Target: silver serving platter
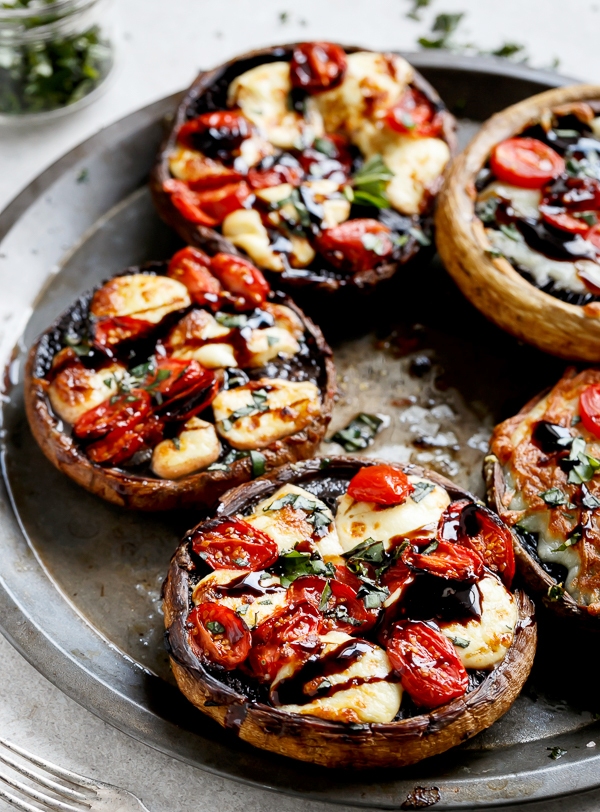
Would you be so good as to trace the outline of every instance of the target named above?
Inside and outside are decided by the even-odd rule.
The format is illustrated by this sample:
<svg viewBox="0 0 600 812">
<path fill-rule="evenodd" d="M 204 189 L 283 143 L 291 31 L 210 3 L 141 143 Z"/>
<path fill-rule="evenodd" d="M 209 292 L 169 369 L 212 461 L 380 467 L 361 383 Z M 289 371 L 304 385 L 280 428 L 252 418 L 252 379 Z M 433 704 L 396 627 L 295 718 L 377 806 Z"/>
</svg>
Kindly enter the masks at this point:
<svg viewBox="0 0 600 812">
<path fill-rule="evenodd" d="M 545 667 L 544 652 L 530 682 L 511 710 L 491 728 L 459 748 L 411 768 L 364 773 L 328 771 L 252 749 L 196 711 L 175 689 L 162 642 L 161 583 L 181 533 L 196 520 L 192 514 L 152 516 L 130 513 L 107 504 L 80 489 L 46 462 L 27 429 L 22 397 L 22 369 L 27 350 L 38 334 L 82 291 L 131 264 L 168 257 L 178 243 L 154 213 L 145 184 L 162 132 L 164 117 L 173 112 L 178 96 L 172 96 L 134 113 L 86 141 L 44 172 L 0 216 L 0 358 L 7 364 L 2 401 L 2 459 L 4 482 L 0 496 L 0 626 L 17 649 L 49 680 L 96 715 L 148 745 L 199 768 L 236 780 L 291 795 L 347 805 L 386 809 L 414 808 L 414 788 L 425 787 L 439 809 L 480 808 L 572 794 L 600 785 L 600 757 L 585 745 L 600 733 L 587 703 L 562 680 L 552 683 L 552 668 Z M 418 461 L 456 479 L 457 483 L 481 494 L 480 465 L 492 425 L 558 376 L 562 364 L 518 343 L 487 323 L 459 294 L 437 262 L 408 276 L 393 301 L 367 300 L 364 326 L 375 321 L 378 331 L 333 342 L 342 393 L 332 422 L 332 433 L 360 411 L 387 414 L 390 423 L 367 453 L 390 459 Z M 461 119 L 460 135 L 463 145 L 486 117 L 514 101 L 569 80 L 502 61 L 424 53 L 408 55 Z M 568 750 L 560 760 L 549 759 L 549 747 Z M 325 455 L 341 449 L 326 443 Z"/>
</svg>

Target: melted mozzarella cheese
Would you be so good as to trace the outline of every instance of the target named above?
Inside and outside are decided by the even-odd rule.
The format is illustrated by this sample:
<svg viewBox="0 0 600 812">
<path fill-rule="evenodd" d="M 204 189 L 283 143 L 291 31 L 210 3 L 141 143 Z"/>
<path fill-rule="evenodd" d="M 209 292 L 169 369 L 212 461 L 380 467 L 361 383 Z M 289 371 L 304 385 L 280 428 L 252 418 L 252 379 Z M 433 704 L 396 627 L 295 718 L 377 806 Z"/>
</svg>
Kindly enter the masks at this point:
<svg viewBox="0 0 600 812">
<path fill-rule="evenodd" d="M 490 669 L 503 660 L 512 643 L 518 618 L 518 609 L 514 598 L 497 577 L 487 575 L 477 583 L 481 596 L 481 620 L 472 619 L 467 622 L 440 623 L 440 628 L 448 638 L 461 641 L 462 646 L 455 644 L 456 651 L 466 668 L 477 669 Z M 464 645 L 465 640 L 469 645 Z"/>
<path fill-rule="evenodd" d="M 302 430 L 320 413 L 320 397 L 318 387 L 310 382 L 294 382 L 281 379 L 262 378 L 257 382 L 220 392 L 212 403 L 218 431 L 236 449 L 253 449 L 265 447 L 278 440 Z M 258 387 L 267 389 L 266 410 L 239 417 L 233 420 L 231 426 L 222 424 L 239 410 L 254 405 L 252 394 Z"/>
<path fill-rule="evenodd" d="M 226 216 L 222 225 L 223 235 L 234 245 L 244 251 L 257 265 L 268 270 L 280 272 L 284 270 L 284 265 L 280 256 L 271 250 L 271 245 L 267 230 L 262 222 L 259 212 L 253 209 L 239 209 Z"/>
<path fill-rule="evenodd" d="M 501 231 L 488 228 L 485 232 L 493 248 L 500 252 L 510 263 L 519 265 L 529 273 L 540 288 L 551 282 L 559 289 L 583 293 L 587 292 L 587 288 L 579 277 L 579 271 L 593 279 L 598 277 L 598 267 L 596 263 L 590 260 L 582 259 L 574 262 L 553 260 L 531 249 L 519 233 L 517 239 L 513 239 Z"/>
<path fill-rule="evenodd" d="M 352 662 L 348 668 L 339 673 L 328 675 L 327 680 L 333 685 L 351 684 L 349 688 L 342 688 L 331 696 L 319 698 L 302 705 L 282 705 L 280 710 L 290 713 L 313 716 L 334 721 L 350 723 L 388 723 L 394 719 L 400 707 L 402 696 L 402 688 L 398 683 L 386 681 L 392 670 L 386 651 L 374 644 L 369 650 Z M 351 685 L 356 680 L 359 684 Z"/>
<path fill-rule="evenodd" d="M 287 330 L 275 326 L 273 327 L 253 330 L 247 343 L 247 349 L 251 357 L 249 367 L 260 367 L 277 357 L 290 358 L 299 352 L 300 346 L 296 340 Z"/>
<path fill-rule="evenodd" d="M 267 535 L 278 544 L 280 553 L 292 551 L 297 543 L 312 538 L 314 528 L 307 520 L 308 514 L 301 510 L 294 509 L 290 504 L 276 510 L 269 510 L 270 506 L 279 499 L 289 494 L 295 494 L 303 497 L 312 503 L 316 503 L 318 510 L 329 518 L 331 522 L 331 528 L 329 533 L 315 543 L 322 556 L 341 555 L 343 551 L 338 540 L 332 513 L 326 505 L 307 490 L 291 484 L 286 484 L 280 488 L 271 496 L 259 503 L 252 514 L 244 519 Z"/>
<path fill-rule="evenodd" d="M 228 106 L 239 106 L 245 116 L 256 125 L 274 146 L 284 149 L 295 147 L 307 128 L 307 124 L 301 114 L 288 108 L 288 98 L 292 88 L 290 76 L 290 66 L 288 62 L 272 62 L 259 65 L 235 78 L 230 85 L 228 92 Z M 309 102 L 307 119 L 313 138 L 323 134 L 323 125 L 314 105 Z"/>
<path fill-rule="evenodd" d="M 47 393 L 54 413 L 61 419 L 73 425 L 86 411 L 94 408 L 115 394 L 115 385 L 124 375 L 126 371 L 121 364 L 113 364 L 98 371 L 85 368 L 82 364 L 77 363 L 60 371 L 49 385 Z"/>
<path fill-rule="evenodd" d="M 157 444 L 152 453 L 151 468 L 156 475 L 165 479 L 176 479 L 206 468 L 219 458 L 221 451 L 221 445 L 213 425 L 194 416 L 185 423 L 183 429 L 177 438 L 164 440 Z"/>
<path fill-rule="evenodd" d="M 275 326 L 285 330 L 293 337 L 298 340 L 304 336 L 304 326 L 302 321 L 298 315 L 290 308 L 284 305 L 267 302 L 260 308 L 267 312 L 273 317 Z"/>
<path fill-rule="evenodd" d="M 351 138 L 356 130 L 360 129 L 366 117 L 380 118 L 391 107 L 397 102 L 413 76 L 413 70 L 407 61 L 395 55 L 367 52 L 358 52 L 347 55 L 347 70 L 342 82 L 338 87 L 315 96 L 316 103 L 322 115 L 327 132 L 347 131 Z"/>
<path fill-rule="evenodd" d="M 438 138 L 415 138 L 397 133 L 388 128 L 382 128 L 367 122 L 356 134 L 355 141 L 367 159 L 381 154 L 385 164 L 394 174 L 387 187 L 387 193 L 392 206 L 405 214 L 418 214 L 422 209 L 428 190 L 433 189 L 450 158 L 450 151 L 446 142 Z"/>
<path fill-rule="evenodd" d="M 195 605 L 205 602 L 217 602 L 235 611 L 244 621 L 250 630 L 255 628 L 275 613 L 278 609 L 286 604 L 287 596 L 286 590 L 270 592 L 259 596 L 254 596 L 247 594 L 222 595 L 219 591 L 219 587 L 224 587 L 237 581 L 242 577 L 249 574 L 250 570 L 228 569 L 216 569 L 200 581 L 194 590 L 192 597 Z M 264 589 L 279 584 L 279 576 L 273 576 L 260 582 Z"/>
<path fill-rule="evenodd" d="M 218 323 L 212 314 L 203 310 L 194 310 L 185 317 L 172 329 L 166 341 L 166 345 L 173 358 L 188 360 L 196 360 L 207 369 L 237 367 L 238 365 L 232 345 L 226 342 L 216 342 L 215 339 L 231 336 L 232 330 Z"/>
<path fill-rule="evenodd" d="M 335 521 L 341 546 L 346 553 L 368 538 L 383 542 L 385 548 L 389 551 L 394 545 L 394 538 L 413 534 L 421 528 L 434 528 L 423 532 L 423 536 L 429 536 L 434 532 L 441 515 L 450 502 L 449 494 L 437 484 L 433 489 L 417 503 L 409 497 L 400 505 L 387 508 L 379 508 L 374 503 L 354 501 L 347 493 L 340 498 Z M 416 476 L 408 476 L 412 483 L 428 481 Z"/>
<path fill-rule="evenodd" d="M 191 301 L 187 288 L 178 281 L 165 276 L 146 274 L 132 274 L 127 276 L 117 277 L 108 282 L 94 294 L 90 309 L 92 314 L 97 317 L 112 317 L 129 316 L 158 324 L 168 313 L 188 307 Z"/>
<path fill-rule="evenodd" d="M 526 531 L 538 536 L 537 552 L 541 561 L 545 563 L 558 564 L 564 566 L 568 572 L 564 584 L 565 588 L 575 601 L 585 604 L 589 603 L 589 594 L 583 593 L 579 590 L 577 580 L 581 567 L 580 544 L 571 546 L 563 550 L 557 549 L 564 545 L 565 538 L 551 533 L 549 525 L 551 513 L 547 510 L 540 510 L 523 517 L 520 521 L 520 526 Z M 527 505 L 519 493 L 518 508 L 512 505 L 517 501 L 511 502 L 510 509 L 526 509 Z"/>
<path fill-rule="evenodd" d="M 500 181 L 494 181 L 487 186 L 478 196 L 478 202 L 487 200 L 491 198 L 501 199 L 509 202 L 516 215 L 520 217 L 535 220 L 539 220 L 540 216 L 539 207 L 542 200 L 542 194 L 540 189 L 528 189 L 511 185 Z"/>
</svg>

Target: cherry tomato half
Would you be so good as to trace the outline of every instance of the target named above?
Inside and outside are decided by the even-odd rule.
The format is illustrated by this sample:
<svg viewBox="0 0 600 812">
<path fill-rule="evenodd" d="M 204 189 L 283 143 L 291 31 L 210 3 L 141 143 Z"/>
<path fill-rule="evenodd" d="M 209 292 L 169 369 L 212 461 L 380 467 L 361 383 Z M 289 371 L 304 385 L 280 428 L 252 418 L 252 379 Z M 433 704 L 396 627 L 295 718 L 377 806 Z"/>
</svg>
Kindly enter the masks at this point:
<svg viewBox="0 0 600 812">
<path fill-rule="evenodd" d="M 123 342 L 142 338 L 148 335 L 155 329 L 156 325 L 147 321 L 129 316 L 121 316 L 112 318 L 104 318 L 99 320 L 94 327 L 94 343 L 98 348 L 111 355 L 114 348 Z"/>
<path fill-rule="evenodd" d="M 203 114 L 181 126 L 177 136 L 178 142 L 189 149 L 197 150 L 211 158 L 219 158 L 227 160 L 233 151 L 239 149 L 243 140 L 252 136 L 255 131 L 253 124 L 239 111 L 216 111 Z"/>
<path fill-rule="evenodd" d="M 316 94 L 335 87 L 341 83 L 347 70 L 347 61 L 345 52 L 340 46 L 325 42 L 311 42 L 301 44 L 295 47 L 290 65 L 290 76 L 293 87 L 305 89 L 309 94 Z"/>
<path fill-rule="evenodd" d="M 250 190 L 246 181 L 226 184 L 218 188 L 199 192 L 193 191 L 181 180 L 169 179 L 163 183 L 163 189 L 171 195 L 171 201 L 185 219 L 196 224 L 212 227 L 220 224 L 228 214 L 242 207 L 244 202 L 250 194 Z"/>
<path fill-rule="evenodd" d="M 316 241 L 317 250 L 331 262 L 337 268 L 353 273 L 369 270 L 381 263 L 393 250 L 393 246 L 390 236 L 390 230 L 382 223 L 376 220 L 368 218 L 356 218 L 345 222 L 321 232 Z"/>
<path fill-rule="evenodd" d="M 583 220 L 575 217 L 566 211 L 550 211 L 541 206 L 540 210 L 544 221 L 548 224 L 560 230 L 575 234 L 586 235 L 590 229 L 589 225 Z"/>
<path fill-rule="evenodd" d="M 582 423 L 586 430 L 593 434 L 596 437 L 600 438 L 600 384 L 592 384 L 583 389 L 580 395 L 579 408 Z"/>
<path fill-rule="evenodd" d="M 480 579 L 483 573 L 484 562 L 481 556 L 475 550 L 445 541 L 437 541 L 437 547 L 429 553 L 416 553 L 412 546 L 407 547 L 402 554 L 402 560 L 406 565 L 414 570 L 421 571 L 446 579 L 467 582 L 474 582 Z"/>
<path fill-rule="evenodd" d="M 347 181 L 351 173 L 353 160 L 349 148 L 349 143 L 342 135 L 330 134 L 316 139 L 312 146 L 305 149 L 300 156 L 300 162 L 305 172 L 314 178 L 331 179 L 341 184 Z"/>
<path fill-rule="evenodd" d="M 193 301 L 200 305 L 207 305 L 216 310 L 219 306 L 219 295 L 222 289 L 220 283 L 210 272 L 210 258 L 201 250 L 188 246 L 175 253 L 169 263 L 167 275 L 185 285 L 188 290 Z"/>
<path fill-rule="evenodd" d="M 253 571 L 261 571 L 272 565 L 278 560 L 279 552 L 276 542 L 264 533 L 242 519 L 223 519 L 218 521 L 208 529 L 199 530 L 194 533 L 192 544 L 194 552 L 200 556 L 214 569 L 245 569 Z"/>
<path fill-rule="evenodd" d="M 86 447 L 86 453 L 93 462 L 100 464 L 109 463 L 116 465 L 126 461 L 139 451 L 145 448 L 152 448 L 163 438 L 163 422 L 154 415 L 150 415 L 143 420 L 131 427 L 124 429 L 120 428 L 109 432 L 106 436 Z"/>
<path fill-rule="evenodd" d="M 387 114 L 385 120 L 389 127 L 397 132 L 414 137 L 437 137 L 441 133 L 443 120 L 441 115 L 425 95 L 415 88 L 409 87 L 398 102 Z"/>
<path fill-rule="evenodd" d="M 290 161 L 290 165 L 282 163 L 277 163 L 267 169 L 255 167 L 249 170 L 247 178 L 248 182 L 252 189 L 260 189 L 288 183 L 294 186 L 299 186 L 303 178 L 304 173 L 300 164 L 294 165 Z"/>
<path fill-rule="evenodd" d="M 246 659 L 251 648 L 252 639 L 250 632 L 242 618 L 237 615 L 232 609 L 223 605 L 208 602 L 200 604 L 191 611 L 188 617 L 188 622 L 193 626 L 190 630 L 190 642 L 193 648 L 211 661 L 223 666 L 227 670 L 231 670 L 237 667 Z"/>
<path fill-rule="evenodd" d="M 507 587 L 511 585 L 515 571 L 515 562 L 512 537 L 511 532 L 492 511 L 481 505 L 465 500 L 460 500 L 448 506 L 442 515 L 438 528 L 438 538 L 451 541 L 475 551 L 483 560 L 486 567 L 500 576 Z"/>
<path fill-rule="evenodd" d="M 73 427 L 74 435 L 80 439 L 97 439 L 116 429 L 126 429 L 133 426 L 144 418 L 150 412 L 151 402 L 150 395 L 145 390 L 137 389 L 127 393 L 123 393 L 112 397 L 86 412 L 78 418 Z"/>
<path fill-rule="evenodd" d="M 211 270 L 226 290 L 242 299 L 241 307 L 248 308 L 260 307 L 266 300 L 270 287 L 261 271 L 249 261 L 241 257 L 225 253 L 218 253 L 211 259 Z"/>
<path fill-rule="evenodd" d="M 414 490 L 414 486 L 409 481 L 406 475 L 399 469 L 386 465 L 375 465 L 362 467 L 350 482 L 347 492 L 350 497 L 356 501 L 373 502 L 378 505 L 389 506 L 402 504 Z"/>
<path fill-rule="evenodd" d="M 490 159 L 490 166 L 493 172 L 499 180 L 524 188 L 540 188 L 549 181 L 565 171 L 565 161 L 555 150 L 537 139 L 516 137 L 505 140 L 499 144 L 493 149 Z"/>
<path fill-rule="evenodd" d="M 255 676 L 262 681 L 272 682 L 282 667 L 289 664 L 300 665 L 312 655 L 319 645 L 317 634 L 321 617 L 317 608 L 306 601 L 286 606 L 257 627 L 252 634 L 252 648 L 247 662 Z"/>
<path fill-rule="evenodd" d="M 430 709 L 436 708 L 464 694 L 468 686 L 468 675 L 452 644 L 441 632 L 422 621 L 398 621 L 391 629 L 387 638 L 386 648 L 392 666 L 399 676 L 402 686 L 416 705 Z"/>
<path fill-rule="evenodd" d="M 198 414 L 210 405 L 218 393 L 219 389 L 219 380 L 212 370 L 205 369 L 196 360 L 186 361 L 175 359 L 161 359 L 153 376 L 148 380 L 148 385 L 158 401 L 156 394 L 160 393 L 161 402 L 155 408 L 155 412 L 163 419 L 167 421 L 178 421 L 183 422 Z M 167 372 L 169 376 L 160 381 L 161 376 Z"/>
<path fill-rule="evenodd" d="M 400 559 L 390 566 L 384 573 L 381 578 L 382 585 L 387 587 L 391 595 L 399 588 L 401 599 L 403 591 L 414 581 L 415 577 L 414 572 Z"/>
</svg>

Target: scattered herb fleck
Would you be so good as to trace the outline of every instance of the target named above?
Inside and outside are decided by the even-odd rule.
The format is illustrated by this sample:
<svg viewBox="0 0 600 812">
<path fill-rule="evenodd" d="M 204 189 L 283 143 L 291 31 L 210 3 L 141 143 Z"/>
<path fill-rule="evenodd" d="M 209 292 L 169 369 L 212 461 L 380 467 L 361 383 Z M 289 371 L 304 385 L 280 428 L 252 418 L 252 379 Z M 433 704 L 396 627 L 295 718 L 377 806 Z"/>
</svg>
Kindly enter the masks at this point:
<svg viewBox="0 0 600 812">
<path fill-rule="evenodd" d="M 563 584 L 559 583 L 560 584 L 554 584 L 548 588 L 548 599 L 554 602 L 560 600 L 564 597 L 565 591 Z"/>
<path fill-rule="evenodd" d="M 373 443 L 376 435 L 384 426 L 385 420 L 378 415 L 361 413 L 349 423 L 347 427 L 337 432 L 330 438 L 329 442 L 336 442 L 343 446 L 345 450 L 350 452 L 365 449 Z"/>
<path fill-rule="evenodd" d="M 422 554 L 424 555 L 428 555 L 436 551 L 439 545 L 439 540 L 435 539 L 423 550 Z"/>
<path fill-rule="evenodd" d="M 209 621 L 206 625 L 207 629 L 214 635 L 222 634 L 225 632 L 225 628 L 222 624 L 217 621 Z"/>
<path fill-rule="evenodd" d="M 414 502 L 419 502 L 432 491 L 434 490 L 435 486 L 433 483 L 421 481 L 414 484 L 414 490 L 410 497 Z"/>
<path fill-rule="evenodd" d="M 550 748 L 546 748 L 549 752 L 549 758 L 554 759 L 552 760 L 557 760 L 561 758 L 567 754 L 567 750 L 560 747 L 554 747 Z"/>
<path fill-rule="evenodd" d="M 453 644 L 461 648 L 468 648 L 471 642 L 467 639 L 457 635 L 447 635 Z"/>
<path fill-rule="evenodd" d="M 266 469 L 266 459 L 264 455 L 260 452 L 255 450 L 250 450 L 250 456 L 252 467 L 252 473 L 253 479 L 263 475 Z"/>
</svg>

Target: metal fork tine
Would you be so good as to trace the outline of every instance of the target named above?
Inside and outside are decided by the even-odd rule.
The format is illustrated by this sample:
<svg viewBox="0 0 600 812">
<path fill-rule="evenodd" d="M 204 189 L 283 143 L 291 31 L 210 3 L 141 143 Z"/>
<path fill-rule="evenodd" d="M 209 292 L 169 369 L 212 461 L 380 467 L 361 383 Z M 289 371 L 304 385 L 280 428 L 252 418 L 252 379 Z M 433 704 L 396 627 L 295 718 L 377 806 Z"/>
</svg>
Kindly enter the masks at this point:
<svg viewBox="0 0 600 812">
<path fill-rule="evenodd" d="M 27 797 L 44 805 L 47 810 L 56 810 L 56 812 L 81 812 L 81 806 L 76 807 L 53 798 L 15 779 L 13 779 L 0 771 L 0 780 Z"/>
<path fill-rule="evenodd" d="M 16 771 L 42 786 L 53 791 L 58 794 L 75 801 L 86 802 L 89 797 L 84 794 L 56 782 L 27 768 L 9 756 L 0 752 L 0 762 L 12 768 Z"/>
<path fill-rule="evenodd" d="M 95 783 L 89 779 L 74 772 L 69 771 L 30 753 L 24 749 L 0 737 L 0 744 L 9 750 L 21 756 L 32 763 L 56 776 L 64 779 L 71 783 L 79 786 L 85 788 L 95 789 Z"/>
<path fill-rule="evenodd" d="M 35 807 L 14 795 L 4 790 L 0 786 L 0 797 L 22 812 L 40 812 L 39 807 Z"/>
</svg>

